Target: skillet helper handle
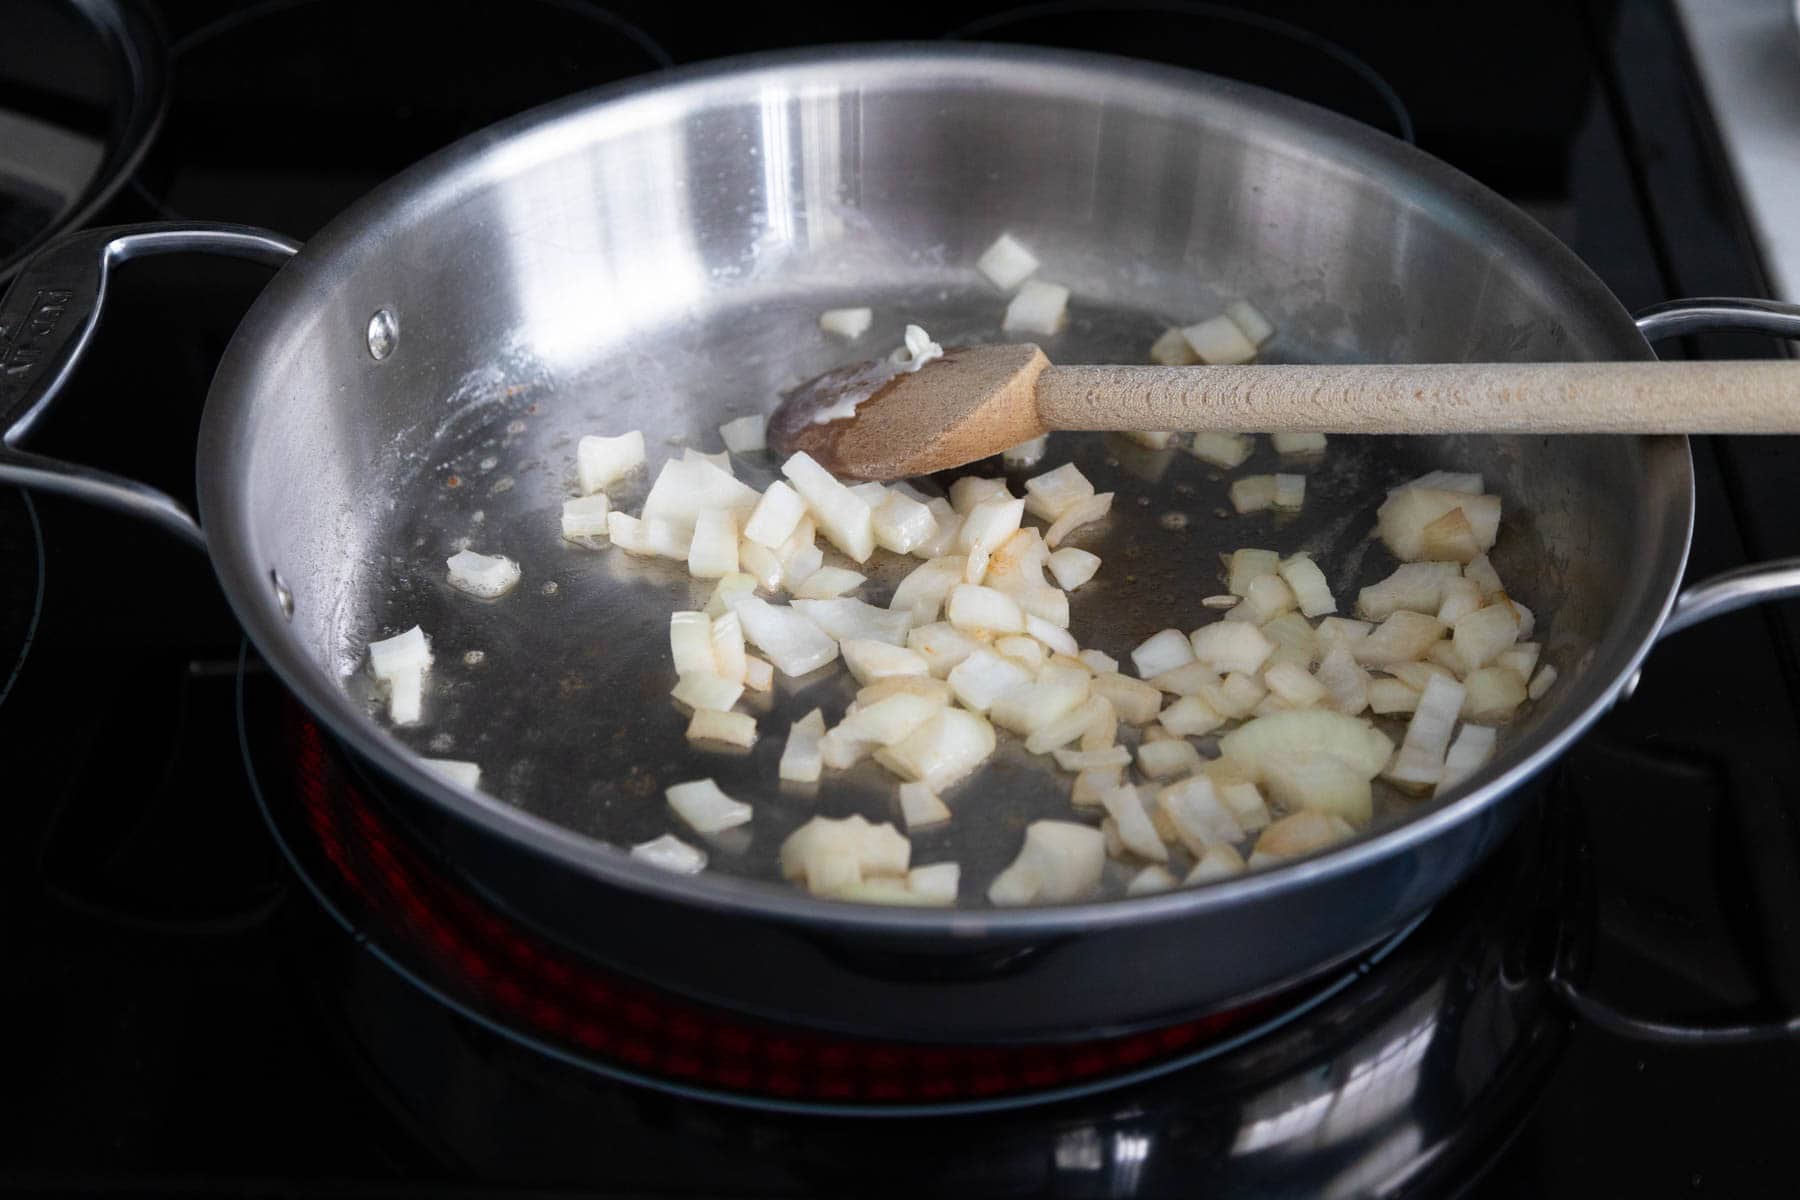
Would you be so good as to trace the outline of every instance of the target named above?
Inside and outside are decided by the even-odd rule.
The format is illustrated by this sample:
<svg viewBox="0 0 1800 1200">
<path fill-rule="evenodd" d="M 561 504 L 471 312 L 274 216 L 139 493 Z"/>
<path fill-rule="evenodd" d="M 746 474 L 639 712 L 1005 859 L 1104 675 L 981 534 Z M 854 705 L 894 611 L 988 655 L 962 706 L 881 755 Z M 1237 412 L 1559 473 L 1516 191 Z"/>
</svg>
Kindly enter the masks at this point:
<svg viewBox="0 0 1800 1200">
<path fill-rule="evenodd" d="M 281 267 L 299 248 L 299 244 L 278 234 L 248 226 L 199 222 L 138 224 L 78 231 L 48 244 L 24 265 L 0 302 L 0 482 L 70 495 L 153 522 L 194 547 L 204 549 L 204 537 L 194 517 L 177 500 L 156 488 L 112 473 L 27 452 L 20 447 L 74 373 L 99 323 L 112 268 L 135 258 L 172 253 L 214 253 Z"/>
<path fill-rule="evenodd" d="M 1186 367 L 1050 366 L 1037 379 L 1037 411 L 1044 429 L 1245 430 L 1294 431 L 1346 434 L 1579 433 L 1667 434 L 1684 433 L 1800 434 L 1800 364 L 1778 361 L 1691 361 L 1666 363 L 1638 362 L 1251 365 Z"/>
<path fill-rule="evenodd" d="M 1800 1014 L 1774 1021 L 1703 1025 L 1653 1020 L 1634 1015 L 1584 991 L 1580 983 L 1580 948 L 1565 929 L 1559 940 L 1549 979 L 1550 987 L 1573 1012 L 1597 1027 L 1622 1038 L 1680 1046 L 1748 1045 L 1789 1040 L 1800 1034 Z M 1668 302 L 1645 310 L 1635 318 L 1647 341 L 1707 332 L 1756 332 L 1800 340 L 1800 306 L 1753 299 L 1706 298 Z M 1709 578 L 1682 591 L 1657 635 L 1659 640 L 1711 618 L 1757 604 L 1800 596 L 1800 557 L 1741 567 Z M 1627 696 L 1637 683 L 1635 675 L 1622 695 Z"/>
</svg>

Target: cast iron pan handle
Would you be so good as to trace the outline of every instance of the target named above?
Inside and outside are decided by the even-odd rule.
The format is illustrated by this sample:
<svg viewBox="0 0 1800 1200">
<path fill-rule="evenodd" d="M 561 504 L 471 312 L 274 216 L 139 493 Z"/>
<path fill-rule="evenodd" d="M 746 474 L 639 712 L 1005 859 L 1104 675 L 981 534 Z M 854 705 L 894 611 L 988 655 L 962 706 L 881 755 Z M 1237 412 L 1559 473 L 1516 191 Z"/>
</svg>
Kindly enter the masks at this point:
<svg viewBox="0 0 1800 1200">
<path fill-rule="evenodd" d="M 28 453 L 19 447 L 74 372 L 98 325 L 112 267 L 138 257 L 174 253 L 206 252 L 247 259 L 279 268 L 299 249 L 299 244 L 280 235 L 253 227 L 214 223 L 153 223 L 78 231 L 48 244 L 23 266 L 0 302 L 0 482 L 64 493 L 152 521 L 194 547 L 204 549 L 204 538 L 194 517 L 174 498 L 145 484 L 82 465 Z"/>
<path fill-rule="evenodd" d="M 1785 1040 L 1800 1035 L 1800 1014 L 1781 1021 L 1737 1024 L 1693 1025 L 1650 1020 L 1626 1012 L 1585 992 L 1581 985 L 1583 945 L 1566 927 L 1560 933 L 1548 981 L 1552 989 L 1577 1016 L 1616 1036 L 1634 1040 L 1689 1046 L 1743 1045 Z M 1800 306 L 1753 299 L 1705 298 L 1660 304 L 1638 314 L 1637 324 L 1647 340 L 1705 332 L 1734 331 L 1763 333 L 1800 340 Z M 1689 587 L 1680 594 L 1658 634 L 1658 640 L 1706 620 L 1756 604 L 1800 596 L 1800 559 L 1785 559 L 1733 569 Z M 1620 698 L 1628 697 L 1638 681 L 1634 675 Z"/>
</svg>

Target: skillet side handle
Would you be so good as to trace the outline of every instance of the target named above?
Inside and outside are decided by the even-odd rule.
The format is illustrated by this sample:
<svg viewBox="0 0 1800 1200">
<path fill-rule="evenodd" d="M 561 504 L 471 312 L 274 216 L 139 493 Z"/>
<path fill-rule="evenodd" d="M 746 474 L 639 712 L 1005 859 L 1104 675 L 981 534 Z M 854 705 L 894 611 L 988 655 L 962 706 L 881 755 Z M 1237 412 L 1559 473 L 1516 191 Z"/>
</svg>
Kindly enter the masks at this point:
<svg viewBox="0 0 1800 1200">
<path fill-rule="evenodd" d="M 70 495 L 153 522 L 195 548 L 204 549 L 204 537 L 194 517 L 177 500 L 158 489 L 112 473 L 30 453 L 19 447 L 74 373 L 98 326 L 112 267 L 139 257 L 175 253 L 214 253 L 280 267 L 299 249 L 299 244 L 278 234 L 247 226 L 213 223 L 151 223 L 80 231 L 49 243 L 25 264 L 0 302 L 0 482 Z"/>
</svg>

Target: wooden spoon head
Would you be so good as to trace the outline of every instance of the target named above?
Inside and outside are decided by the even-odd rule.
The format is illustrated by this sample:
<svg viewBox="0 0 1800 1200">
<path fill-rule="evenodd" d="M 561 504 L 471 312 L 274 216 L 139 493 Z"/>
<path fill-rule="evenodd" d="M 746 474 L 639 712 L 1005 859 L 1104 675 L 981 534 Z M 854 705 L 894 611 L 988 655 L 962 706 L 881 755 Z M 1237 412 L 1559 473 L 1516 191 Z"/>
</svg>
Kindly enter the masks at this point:
<svg viewBox="0 0 1800 1200">
<path fill-rule="evenodd" d="M 783 457 L 802 450 L 839 477 L 884 481 L 931 473 L 991 456 L 1042 434 L 1035 397 L 1038 375 L 1050 364 L 1039 348 L 1029 343 L 952 348 L 919 370 L 886 378 L 880 363 L 864 363 L 829 371 L 789 393 L 768 423 L 769 444 Z M 866 391 L 851 416 L 819 422 L 819 414 Z"/>
</svg>

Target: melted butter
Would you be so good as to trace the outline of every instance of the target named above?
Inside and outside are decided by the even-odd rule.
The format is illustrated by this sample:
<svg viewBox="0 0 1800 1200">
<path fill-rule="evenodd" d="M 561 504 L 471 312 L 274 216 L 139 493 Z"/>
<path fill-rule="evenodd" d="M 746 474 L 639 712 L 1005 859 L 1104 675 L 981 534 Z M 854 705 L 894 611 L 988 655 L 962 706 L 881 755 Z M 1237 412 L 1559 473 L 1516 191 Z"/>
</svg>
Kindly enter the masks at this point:
<svg viewBox="0 0 1800 1200">
<path fill-rule="evenodd" d="M 844 378 L 836 400 L 833 404 L 819 408 L 811 417 L 811 424 L 824 424 L 853 417 L 859 406 L 897 376 L 915 372 L 928 363 L 943 356 L 943 347 L 931 339 L 928 333 L 919 325 L 907 325 L 903 343 L 886 359 L 871 363 Z"/>
</svg>

